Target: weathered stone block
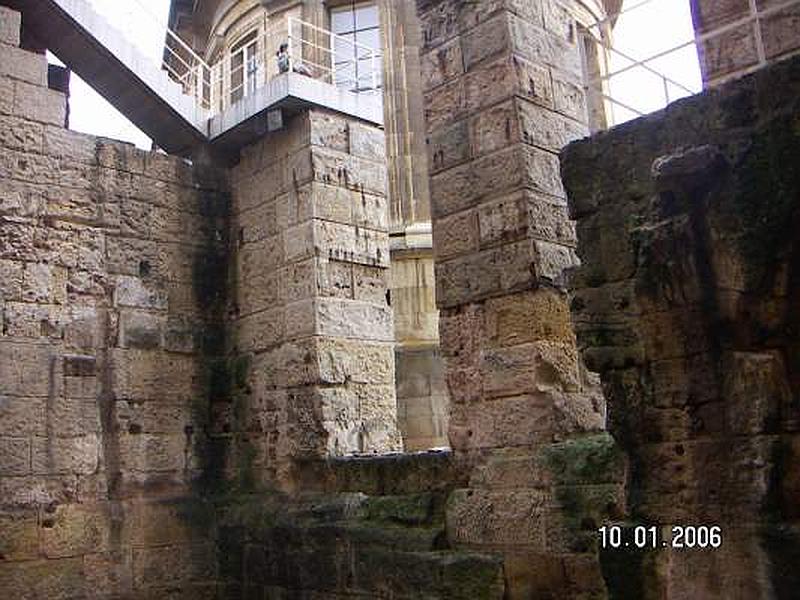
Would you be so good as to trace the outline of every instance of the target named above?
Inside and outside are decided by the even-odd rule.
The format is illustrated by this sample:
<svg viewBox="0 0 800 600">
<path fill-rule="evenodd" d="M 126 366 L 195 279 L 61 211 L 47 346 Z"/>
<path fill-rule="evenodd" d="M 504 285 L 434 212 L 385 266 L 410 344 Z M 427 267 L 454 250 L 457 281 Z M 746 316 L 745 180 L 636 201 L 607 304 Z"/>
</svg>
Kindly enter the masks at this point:
<svg viewBox="0 0 800 600">
<path fill-rule="evenodd" d="M 320 335 L 378 341 L 393 341 L 391 308 L 363 302 L 329 298 L 321 298 L 315 301 L 316 307 L 316 333 Z"/>
<path fill-rule="evenodd" d="M 440 127 L 430 134 L 427 141 L 428 157 L 430 172 L 435 173 L 459 164 L 470 158 L 470 135 L 467 120 L 461 120 L 447 126 Z"/>
<path fill-rule="evenodd" d="M 0 144 L 4 147 L 22 151 L 35 152 L 41 152 L 42 148 L 43 131 L 43 127 L 40 123 L 36 123 L 16 117 L 6 116 L 0 118 Z"/>
<path fill-rule="evenodd" d="M 458 39 L 450 42 L 422 55 L 421 59 L 421 69 L 422 89 L 427 92 L 463 74 L 464 70 L 461 46 Z"/>
<path fill-rule="evenodd" d="M 483 490 L 463 489 L 454 491 L 448 501 L 447 520 L 447 532 L 451 543 L 502 546 L 544 547 L 544 519 L 548 498 L 546 493 L 540 490 L 522 490 L 495 492 Z"/>
<path fill-rule="evenodd" d="M 0 76 L 9 77 L 38 86 L 47 86 L 47 64 L 45 55 L 27 51 L 11 45 L 0 44 Z M 22 102 L 19 98 L 17 106 Z M 23 88 L 27 94 L 27 89 Z"/>
<path fill-rule="evenodd" d="M 578 76 L 581 72 L 581 62 L 580 53 L 576 43 L 577 37 L 575 30 L 571 36 L 552 32 L 544 28 L 541 23 L 536 23 L 510 15 L 509 20 L 511 41 L 515 54 L 535 64 L 549 67 Z M 570 26 L 566 23 L 567 35 Z"/>
<path fill-rule="evenodd" d="M 475 64 L 499 54 L 509 51 L 511 42 L 509 34 L 509 14 L 501 12 L 496 16 L 484 22 L 465 34 L 461 36 L 461 45 L 465 70 L 469 71 L 474 68 Z"/>
<path fill-rule="evenodd" d="M 466 116 L 468 109 L 466 78 L 459 78 L 433 89 L 425 94 L 424 100 L 426 129 L 429 134 L 444 126 L 461 119 Z"/>
<path fill-rule="evenodd" d="M 20 563 L 6 563 L 0 564 L 0 588 L 15 598 L 46 598 L 56 600 L 65 600 L 87 592 L 83 576 L 83 566 L 82 559 L 78 557 L 53 560 L 27 561 Z"/>
<path fill-rule="evenodd" d="M 568 344 L 573 338 L 569 308 L 566 296 L 560 292 L 542 289 L 488 300 L 485 306 L 485 340 L 493 347 L 513 346 L 538 341 L 550 341 Z"/>
<path fill-rule="evenodd" d="M 185 584 L 192 581 L 212 580 L 216 574 L 213 546 L 208 543 L 196 545 L 177 545 L 149 548 L 135 549 L 133 555 L 133 564 L 134 586 L 138 589 L 151 590 L 166 589 L 174 587 L 176 583 Z"/>
<path fill-rule="evenodd" d="M 7 44 L 13 46 L 18 46 L 20 42 L 21 13 L 6 7 L 0 7 L 0 43 Z"/>
<path fill-rule="evenodd" d="M 123 348 L 156 349 L 163 347 L 164 343 L 164 330 L 166 326 L 166 316 L 133 310 L 124 310 L 120 312 L 119 323 L 119 346 Z"/>
<path fill-rule="evenodd" d="M 0 437 L 0 473 L 4 476 L 14 476 L 27 475 L 31 473 L 31 445 L 30 438 Z"/>
<path fill-rule="evenodd" d="M 46 345 L 21 343 L 5 340 L 0 342 L 0 394 L 6 394 L 16 396 L 28 396 L 45 397 L 51 394 L 59 394 L 61 390 L 60 380 L 62 376 L 60 358 L 56 349 Z"/>
<path fill-rule="evenodd" d="M 0 260 L 0 296 L 5 301 L 21 300 L 22 289 L 23 269 L 23 263 L 6 260 Z"/>
<path fill-rule="evenodd" d="M 33 473 L 37 475 L 58 474 L 90 475 L 97 470 L 100 460 L 101 444 L 99 436 L 94 434 L 88 434 L 75 437 L 33 437 L 32 462 Z"/>
<path fill-rule="evenodd" d="M 287 311 L 297 310 L 293 305 L 285 308 L 281 307 L 272 309 L 264 310 L 239 318 L 234 325 L 235 338 L 239 349 L 244 352 L 257 351 L 263 350 L 282 341 L 287 334 Z"/>
<path fill-rule="evenodd" d="M 708 39 L 702 43 L 699 53 L 701 62 L 705 69 L 704 73 L 706 79 L 712 79 L 726 75 L 751 66 L 757 64 L 758 60 L 754 30 L 752 24 L 747 23 L 730 30 L 726 30 L 714 37 Z"/>
<path fill-rule="evenodd" d="M 382 130 L 375 127 L 357 122 L 351 122 L 349 126 L 349 152 L 354 155 L 374 161 L 381 161 L 386 159 L 386 149 L 385 136 Z"/>
<path fill-rule="evenodd" d="M 14 109 L 14 114 L 26 119 L 43 123 L 57 125 L 64 125 L 66 117 L 66 96 L 62 93 L 22 81 L 18 81 L 15 86 Z M 2 53 L 2 47 L 0 47 L 0 53 Z"/>
<path fill-rule="evenodd" d="M 150 434 L 146 433 L 130 434 L 119 434 L 120 469 L 129 470 L 149 473 L 163 471 L 179 471 L 185 469 L 185 457 L 186 435 L 182 432 L 177 434 Z"/>
<path fill-rule="evenodd" d="M 475 211 L 467 210 L 445 217 L 436 220 L 436 226 L 434 232 L 434 245 L 437 259 L 444 260 L 473 252 L 478 249 L 478 215 Z"/>
</svg>

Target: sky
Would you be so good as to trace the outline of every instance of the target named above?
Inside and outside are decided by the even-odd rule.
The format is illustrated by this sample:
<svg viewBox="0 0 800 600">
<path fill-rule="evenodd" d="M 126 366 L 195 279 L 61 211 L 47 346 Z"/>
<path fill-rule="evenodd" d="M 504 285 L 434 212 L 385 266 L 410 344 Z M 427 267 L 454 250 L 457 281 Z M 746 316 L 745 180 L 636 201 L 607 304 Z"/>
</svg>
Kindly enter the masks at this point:
<svg viewBox="0 0 800 600">
<path fill-rule="evenodd" d="M 623 54 L 641 60 L 694 39 L 688 0 L 654 0 L 641 6 L 642 0 L 626 0 L 614 31 L 614 47 L 620 51 L 612 53 L 611 72 L 632 64 Z M 670 101 L 689 94 L 684 88 L 694 91 L 701 90 L 700 72 L 694 45 L 690 46 L 649 63 L 654 69 L 674 80 L 665 84 L 662 78 L 641 68 L 636 68 L 611 78 L 611 97 L 641 113 L 647 113 L 665 106 L 665 86 L 669 94 Z M 160 62 L 170 0 L 88 0 L 104 17 L 153 61 Z M 144 149 L 150 149 L 152 141 L 73 73 L 70 90 L 70 127 L 75 130 L 131 142 Z M 612 122 L 617 124 L 638 115 L 612 102 L 614 112 Z M 50 57 L 56 63 L 57 57 Z"/>
</svg>

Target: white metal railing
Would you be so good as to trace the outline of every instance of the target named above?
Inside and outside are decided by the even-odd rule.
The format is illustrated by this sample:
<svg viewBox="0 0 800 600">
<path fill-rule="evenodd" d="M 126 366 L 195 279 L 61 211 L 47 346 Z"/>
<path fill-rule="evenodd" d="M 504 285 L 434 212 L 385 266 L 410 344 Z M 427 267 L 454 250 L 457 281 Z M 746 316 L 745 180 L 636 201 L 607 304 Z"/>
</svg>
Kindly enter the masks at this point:
<svg viewBox="0 0 800 600">
<path fill-rule="evenodd" d="M 210 117 L 223 111 L 267 84 L 276 75 L 290 71 L 314 78 L 355 93 L 378 93 L 382 85 L 382 61 L 380 49 L 370 47 L 294 17 L 271 20 L 267 28 L 254 28 L 254 34 L 244 45 L 238 58 L 227 48 L 211 65 L 177 34 L 167 27 L 165 14 L 160 16 L 152 12 L 155 7 L 144 0 L 132 0 L 122 3 L 117 0 L 90 0 L 95 9 L 148 58 L 158 63 L 169 78 L 180 85 L 184 94 L 193 97 L 200 114 Z"/>
<path fill-rule="evenodd" d="M 167 27 L 165 10 L 160 16 L 154 12 L 156 6 L 142 0 L 130 0 L 123 2 L 116 0 L 89 0 L 95 10 L 119 33 L 146 58 L 160 66 L 172 80 L 181 85 L 183 93 L 194 98 L 197 106 L 205 111 L 210 110 L 210 68 L 192 48 L 174 32 Z"/>
<path fill-rule="evenodd" d="M 213 114 L 220 112 L 263 87 L 276 75 L 289 71 L 298 73 L 356 93 L 374 93 L 381 89 L 381 73 L 382 63 L 380 50 L 369 47 L 312 24 L 293 17 L 287 17 L 285 21 L 274 23 L 272 28 L 261 32 L 245 44 L 242 60 L 234 60 L 231 53 L 227 53 L 210 67 L 210 87 L 209 108 Z"/>
<path fill-rule="evenodd" d="M 674 100 L 700 92 L 703 86 L 698 61 L 706 55 L 710 42 L 747 24 L 753 24 L 758 54 L 756 63 L 750 66 L 750 71 L 763 67 L 768 62 L 759 36 L 761 20 L 787 8 L 800 5 L 800 0 L 789 0 L 764 7 L 759 3 L 751 2 L 749 13 L 742 18 L 705 32 L 686 31 L 686 40 L 676 45 L 671 37 L 668 45 L 640 50 L 627 50 L 612 42 L 628 19 L 636 22 L 636 15 L 645 15 L 638 26 L 656 37 L 658 33 L 670 34 L 669 30 L 660 33 L 657 18 L 658 5 L 675 7 L 674 0 L 643 0 L 628 6 L 623 10 L 591 25 L 584 33 L 584 45 L 588 41 L 601 49 L 601 64 L 587 64 L 584 54 L 584 86 L 587 97 L 595 96 L 601 98 L 605 105 L 606 126 L 612 126 L 662 108 Z M 609 35 L 611 22 L 615 22 L 614 35 Z M 687 24 L 692 24 L 687 1 Z M 647 45 L 648 39 L 638 38 L 643 47 Z M 650 19 L 645 13 L 651 9 Z M 645 54 L 643 59 L 634 54 Z"/>
</svg>

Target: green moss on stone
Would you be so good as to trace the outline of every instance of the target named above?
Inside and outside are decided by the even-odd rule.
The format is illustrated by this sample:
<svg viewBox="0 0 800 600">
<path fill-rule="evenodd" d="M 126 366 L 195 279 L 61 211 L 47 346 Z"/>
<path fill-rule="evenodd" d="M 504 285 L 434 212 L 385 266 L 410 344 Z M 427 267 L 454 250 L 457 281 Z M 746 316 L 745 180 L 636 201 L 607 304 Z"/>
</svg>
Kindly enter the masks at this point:
<svg viewBox="0 0 800 600">
<path fill-rule="evenodd" d="M 611 435 L 604 433 L 590 434 L 571 438 L 563 442 L 546 446 L 542 452 L 542 459 L 552 474 L 556 483 L 565 485 L 587 483 L 621 482 L 624 477 L 625 460 L 623 452 L 619 448 Z"/>
</svg>

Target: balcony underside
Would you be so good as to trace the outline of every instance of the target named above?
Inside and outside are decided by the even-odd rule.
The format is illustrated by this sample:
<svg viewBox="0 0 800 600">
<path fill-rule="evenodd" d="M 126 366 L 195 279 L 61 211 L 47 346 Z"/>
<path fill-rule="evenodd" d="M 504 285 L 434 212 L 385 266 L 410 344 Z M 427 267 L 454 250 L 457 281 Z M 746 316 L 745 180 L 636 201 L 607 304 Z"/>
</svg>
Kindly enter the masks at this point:
<svg viewBox="0 0 800 600">
<path fill-rule="evenodd" d="M 372 94 L 358 94 L 340 89 L 333 85 L 296 73 L 284 73 L 274 77 L 265 85 L 256 89 L 252 93 L 209 120 L 207 133 L 213 149 L 219 154 L 232 158 L 238 153 L 238 149 L 254 141 L 269 131 L 267 114 L 274 110 L 281 110 L 283 120 L 307 108 L 318 107 L 345 114 L 378 125 L 383 123 L 382 103 L 379 96 Z"/>
</svg>

